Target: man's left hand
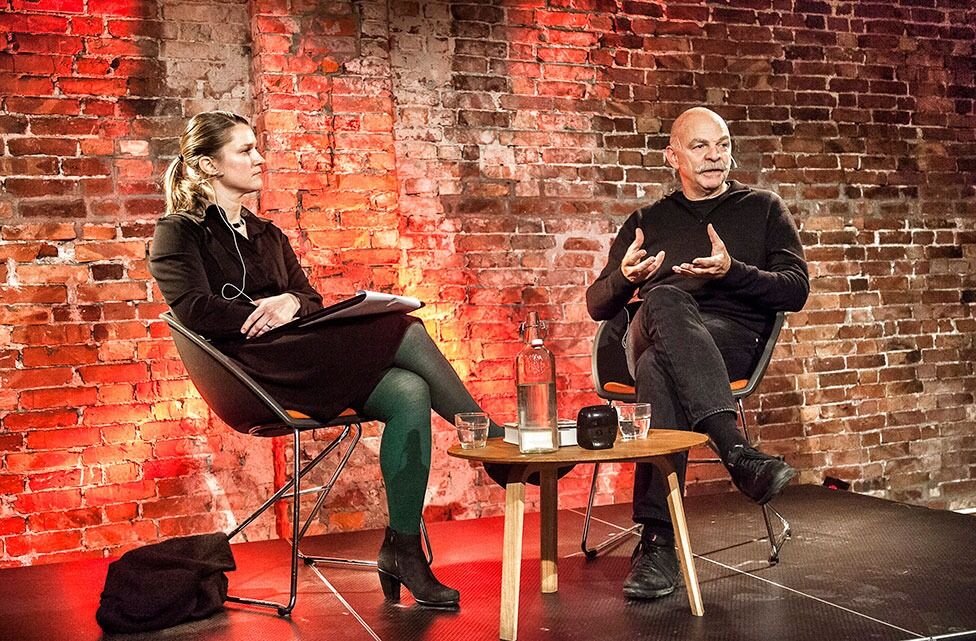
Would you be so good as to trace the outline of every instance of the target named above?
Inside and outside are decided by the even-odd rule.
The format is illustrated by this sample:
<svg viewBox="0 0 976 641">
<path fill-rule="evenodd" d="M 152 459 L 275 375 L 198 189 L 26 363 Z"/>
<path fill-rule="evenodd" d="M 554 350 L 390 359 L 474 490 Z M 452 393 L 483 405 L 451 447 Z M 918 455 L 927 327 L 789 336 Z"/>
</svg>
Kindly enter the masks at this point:
<svg viewBox="0 0 976 641">
<path fill-rule="evenodd" d="M 673 266 L 674 272 L 681 275 L 714 279 L 723 277 L 731 267 L 731 258 L 724 243 L 715 230 L 712 224 L 708 224 L 707 230 L 711 243 L 711 256 L 695 258 L 692 262 Z"/>
</svg>

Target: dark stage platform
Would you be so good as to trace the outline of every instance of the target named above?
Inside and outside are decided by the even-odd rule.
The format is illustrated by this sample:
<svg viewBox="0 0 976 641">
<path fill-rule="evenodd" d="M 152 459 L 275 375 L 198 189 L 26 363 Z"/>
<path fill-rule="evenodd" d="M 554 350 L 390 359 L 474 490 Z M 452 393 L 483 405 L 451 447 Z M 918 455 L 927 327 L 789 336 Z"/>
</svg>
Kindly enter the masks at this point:
<svg viewBox="0 0 976 641">
<path fill-rule="evenodd" d="M 704 601 L 705 617 L 691 617 L 684 589 L 655 602 L 627 602 L 620 593 L 634 538 L 588 562 L 579 552 L 582 511 L 560 511 L 559 593 L 544 596 L 539 592 L 538 514 L 526 514 L 519 640 L 652 639 L 809 640 L 838 639 L 896 641 L 915 639 L 976 639 L 976 517 L 931 510 L 810 486 L 791 487 L 775 504 L 793 523 L 794 538 L 785 545 L 779 566 L 766 566 L 767 548 L 760 511 L 737 494 L 687 498 L 686 509 Z M 291 619 L 281 619 L 270 613 L 233 607 L 210 619 L 151 634 L 110 637 L 135 641 L 145 639 L 217 641 L 327 639 L 335 641 L 440 639 L 497 640 L 502 538 L 502 518 L 431 524 L 437 577 L 462 591 L 462 609 L 454 614 L 418 609 L 406 595 L 401 606 L 384 603 L 375 571 L 324 566 L 301 568 L 299 601 Z M 108 561 L 97 561 L 0 570 L 0 641 L 92 640 L 102 638 L 94 616 Z M 233 549 L 240 569 L 230 575 L 232 591 L 243 596 L 280 599 L 287 590 L 287 543 L 274 541 L 239 544 Z M 308 540 L 306 552 L 374 559 L 382 536 L 380 531 L 323 536 Z M 629 505 L 597 507 L 591 542 L 628 525 Z"/>
</svg>

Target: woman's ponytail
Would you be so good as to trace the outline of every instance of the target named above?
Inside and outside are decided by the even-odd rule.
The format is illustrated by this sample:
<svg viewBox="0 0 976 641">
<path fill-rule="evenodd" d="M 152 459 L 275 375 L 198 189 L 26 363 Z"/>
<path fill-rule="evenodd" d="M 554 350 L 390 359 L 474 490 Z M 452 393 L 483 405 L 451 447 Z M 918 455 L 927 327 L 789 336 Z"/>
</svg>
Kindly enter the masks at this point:
<svg viewBox="0 0 976 641">
<path fill-rule="evenodd" d="M 182 156 L 177 156 L 169 164 L 164 174 L 163 182 L 165 197 L 166 215 L 171 215 L 177 212 L 189 211 L 192 205 L 192 198 L 184 184 L 184 165 Z"/>
</svg>

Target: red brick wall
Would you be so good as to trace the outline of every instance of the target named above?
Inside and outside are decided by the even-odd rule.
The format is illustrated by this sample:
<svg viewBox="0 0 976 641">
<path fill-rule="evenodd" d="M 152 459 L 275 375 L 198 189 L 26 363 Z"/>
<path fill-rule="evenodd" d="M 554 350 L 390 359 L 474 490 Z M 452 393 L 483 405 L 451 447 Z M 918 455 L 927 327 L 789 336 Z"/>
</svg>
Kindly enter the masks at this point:
<svg viewBox="0 0 976 641">
<path fill-rule="evenodd" d="M 210 424 L 207 411 L 183 375 L 165 329 L 155 320 L 166 307 L 151 286 L 146 261 L 148 242 L 161 207 L 158 177 L 174 152 L 185 114 L 221 106 L 248 114 L 252 109 L 247 4 L 226 2 L 166 3 L 81 0 L 15 1 L 0 17 L 0 86 L 3 92 L 0 113 L 0 283 L 0 558 L 4 564 L 62 560 L 113 553 L 127 546 L 163 537 L 225 527 L 231 511 L 240 514 L 252 494 L 269 486 L 268 475 L 250 472 L 271 467 L 271 453 Z"/>
<path fill-rule="evenodd" d="M 19 564 L 116 553 L 141 541 L 226 527 L 266 490 L 290 453 L 238 437 L 211 418 L 185 378 L 157 314 L 164 308 L 148 277 L 144 256 L 161 203 L 156 179 L 172 154 L 183 119 L 203 109 L 225 106 L 253 117 L 270 166 L 259 209 L 289 232 L 317 287 L 333 298 L 360 287 L 398 290 L 424 298 L 426 325 L 484 404 L 503 420 L 514 415 L 511 373 L 518 320 L 532 308 L 551 321 L 563 414 L 595 401 L 589 376 L 590 322 L 582 303 L 583 291 L 602 264 L 613 232 L 627 213 L 672 188 L 661 154 L 674 115 L 694 104 L 709 104 L 731 121 L 740 180 L 779 191 L 795 213 L 810 259 L 813 293 L 805 311 L 791 315 L 761 395 L 749 403 L 763 443 L 802 469 L 802 482 L 819 483 L 825 474 L 851 480 L 855 490 L 936 507 L 976 505 L 973 360 L 976 240 L 973 217 L 976 140 L 973 9 L 968 2 L 893 3 L 754 0 L 725 4 L 596 0 L 530 0 L 484 3 L 277 0 L 143 3 L 102 0 L 12 0 L 1 17 L 0 190 L 0 564 Z M 381 428 L 372 424 L 321 528 L 380 526 L 386 516 L 376 456 Z M 429 519 L 499 513 L 501 494 L 475 468 L 435 453 Z M 609 469 L 601 480 L 601 501 L 628 500 L 630 469 Z M 692 492 L 727 488 L 725 472 L 713 466 L 693 470 Z M 588 482 L 582 469 L 562 481 L 563 506 L 582 504 Z M 453 441 L 449 427 L 437 419 L 434 446 L 441 452 Z M 265 518 L 253 536 L 271 536 L 274 524 Z"/>
</svg>

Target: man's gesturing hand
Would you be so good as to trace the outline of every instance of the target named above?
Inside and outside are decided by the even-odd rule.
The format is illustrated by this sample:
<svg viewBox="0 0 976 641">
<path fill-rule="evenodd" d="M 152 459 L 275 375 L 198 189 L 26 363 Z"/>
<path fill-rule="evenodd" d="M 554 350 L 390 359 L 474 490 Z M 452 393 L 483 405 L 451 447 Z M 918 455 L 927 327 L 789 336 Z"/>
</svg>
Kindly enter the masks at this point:
<svg viewBox="0 0 976 641">
<path fill-rule="evenodd" d="M 644 238 L 642 230 L 638 228 L 635 233 L 635 240 L 628 248 L 620 266 L 622 273 L 628 281 L 634 284 L 641 283 L 655 273 L 663 263 L 665 252 L 661 251 L 655 256 L 645 258 L 647 252 L 642 249 Z"/>
<path fill-rule="evenodd" d="M 691 263 L 684 263 L 673 267 L 674 272 L 683 275 L 708 278 L 720 278 L 727 273 L 731 265 L 731 258 L 724 243 L 715 231 L 712 225 L 708 223 L 707 230 L 711 243 L 711 256 L 695 258 Z"/>
</svg>

